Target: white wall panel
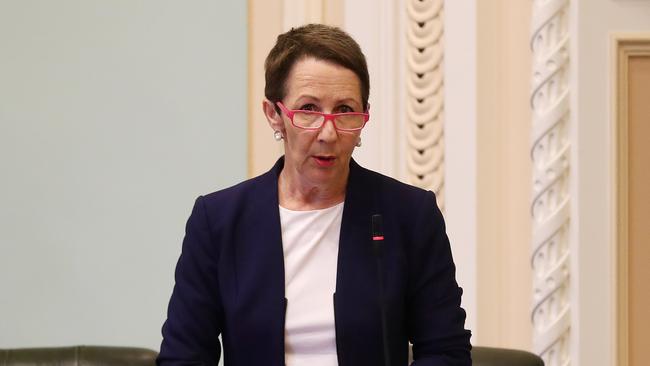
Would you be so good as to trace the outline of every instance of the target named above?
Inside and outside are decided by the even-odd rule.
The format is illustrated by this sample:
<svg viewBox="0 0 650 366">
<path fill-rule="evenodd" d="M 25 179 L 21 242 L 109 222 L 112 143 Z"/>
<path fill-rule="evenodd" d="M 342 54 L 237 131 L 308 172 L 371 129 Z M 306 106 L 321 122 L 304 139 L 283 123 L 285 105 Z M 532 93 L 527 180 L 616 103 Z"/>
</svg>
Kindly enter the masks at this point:
<svg viewBox="0 0 650 366">
<path fill-rule="evenodd" d="M 448 0 L 444 2 L 445 12 L 445 46 L 444 50 L 445 106 L 445 180 L 446 210 L 445 215 L 448 233 L 452 242 L 452 247 L 458 270 L 457 275 L 458 281 L 464 289 L 463 304 L 468 313 L 467 326 L 474 334 L 473 342 L 480 341 L 480 329 L 476 329 L 477 301 L 477 260 L 476 256 L 477 234 L 477 168 L 476 117 L 477 103 L 476 4 L 474 0 Z"/>
</svg>

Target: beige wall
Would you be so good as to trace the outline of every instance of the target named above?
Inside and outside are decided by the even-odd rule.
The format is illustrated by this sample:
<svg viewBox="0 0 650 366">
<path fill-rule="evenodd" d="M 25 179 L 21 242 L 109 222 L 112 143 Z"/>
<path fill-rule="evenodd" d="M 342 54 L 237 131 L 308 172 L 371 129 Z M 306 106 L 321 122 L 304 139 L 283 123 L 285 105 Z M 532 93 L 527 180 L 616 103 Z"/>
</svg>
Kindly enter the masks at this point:
<svg viewBox="0 0 650 366">
<path fill-rule="evenodd" d="M 530 260 L 531 250 L 530 199 L 531 163 L 529 151 L 531 118 L 529 104 L 531 69 L 531 53 L 528 45 L 531 13 L 531 1 L 494 0 L 489 2 L 477 1 L 478 65 L 477 161 L 478 231 L 477 255 L 478 317 L 479 344 L 526 349 L 531 349 L 531 273 Z"/>
</svg>

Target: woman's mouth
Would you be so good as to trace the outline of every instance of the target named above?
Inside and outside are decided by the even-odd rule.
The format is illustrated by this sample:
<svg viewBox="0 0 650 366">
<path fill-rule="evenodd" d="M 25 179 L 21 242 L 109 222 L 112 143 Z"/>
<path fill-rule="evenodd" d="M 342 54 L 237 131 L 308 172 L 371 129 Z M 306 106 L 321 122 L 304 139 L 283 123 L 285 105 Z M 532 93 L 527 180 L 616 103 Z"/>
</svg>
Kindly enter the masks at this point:
<svg viewBox="0 0 650 366">
<path fill-rule="evenodd" d="M 333 165 L 335 160 L 335 157 L 331 156 L 313 156 L 313 157 L 318 165 L 322 167 L 328 167 Z"/>
</svg>

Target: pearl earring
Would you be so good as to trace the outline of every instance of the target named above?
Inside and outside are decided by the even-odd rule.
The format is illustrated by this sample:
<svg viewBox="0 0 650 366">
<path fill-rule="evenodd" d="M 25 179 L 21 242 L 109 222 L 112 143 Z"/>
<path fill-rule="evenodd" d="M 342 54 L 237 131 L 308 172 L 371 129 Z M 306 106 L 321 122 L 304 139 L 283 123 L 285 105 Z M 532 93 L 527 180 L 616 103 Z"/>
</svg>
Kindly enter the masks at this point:
<svg viewBox="0 0 650 366">
<path fill-rule="evenodd" d="M 278 141 L 279 141 L 283 139 L 283 135 L 281 131 L 277 130 L 275 130 L 273 135 L 275 140 Z"/>
<path fill-rule="evenodd" d="M 356 147 L 361 147 L 362 145 L 362 143 L 361 138 L 359 138 L 356 144 Z"/>
</svg>

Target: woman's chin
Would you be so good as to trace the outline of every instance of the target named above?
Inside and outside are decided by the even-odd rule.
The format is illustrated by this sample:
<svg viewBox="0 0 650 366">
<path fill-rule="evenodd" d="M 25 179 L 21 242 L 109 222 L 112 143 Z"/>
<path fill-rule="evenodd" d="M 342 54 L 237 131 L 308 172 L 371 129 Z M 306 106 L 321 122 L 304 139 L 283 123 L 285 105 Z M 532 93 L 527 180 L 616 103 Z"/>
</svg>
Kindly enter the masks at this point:
<svg viewBox="0 0 650 366">
<path fill-rule="evenodd" d="M 318 185 L 327 186 L 331 185 L 332 186 L 339 185 L 341 181 L 346 179 L 344 171 L 343 171 L 336 166 L 332 166 L 326 167 L 316 166 L 309 170 L 306 178 L 313 183 Z"/>
</svg>

